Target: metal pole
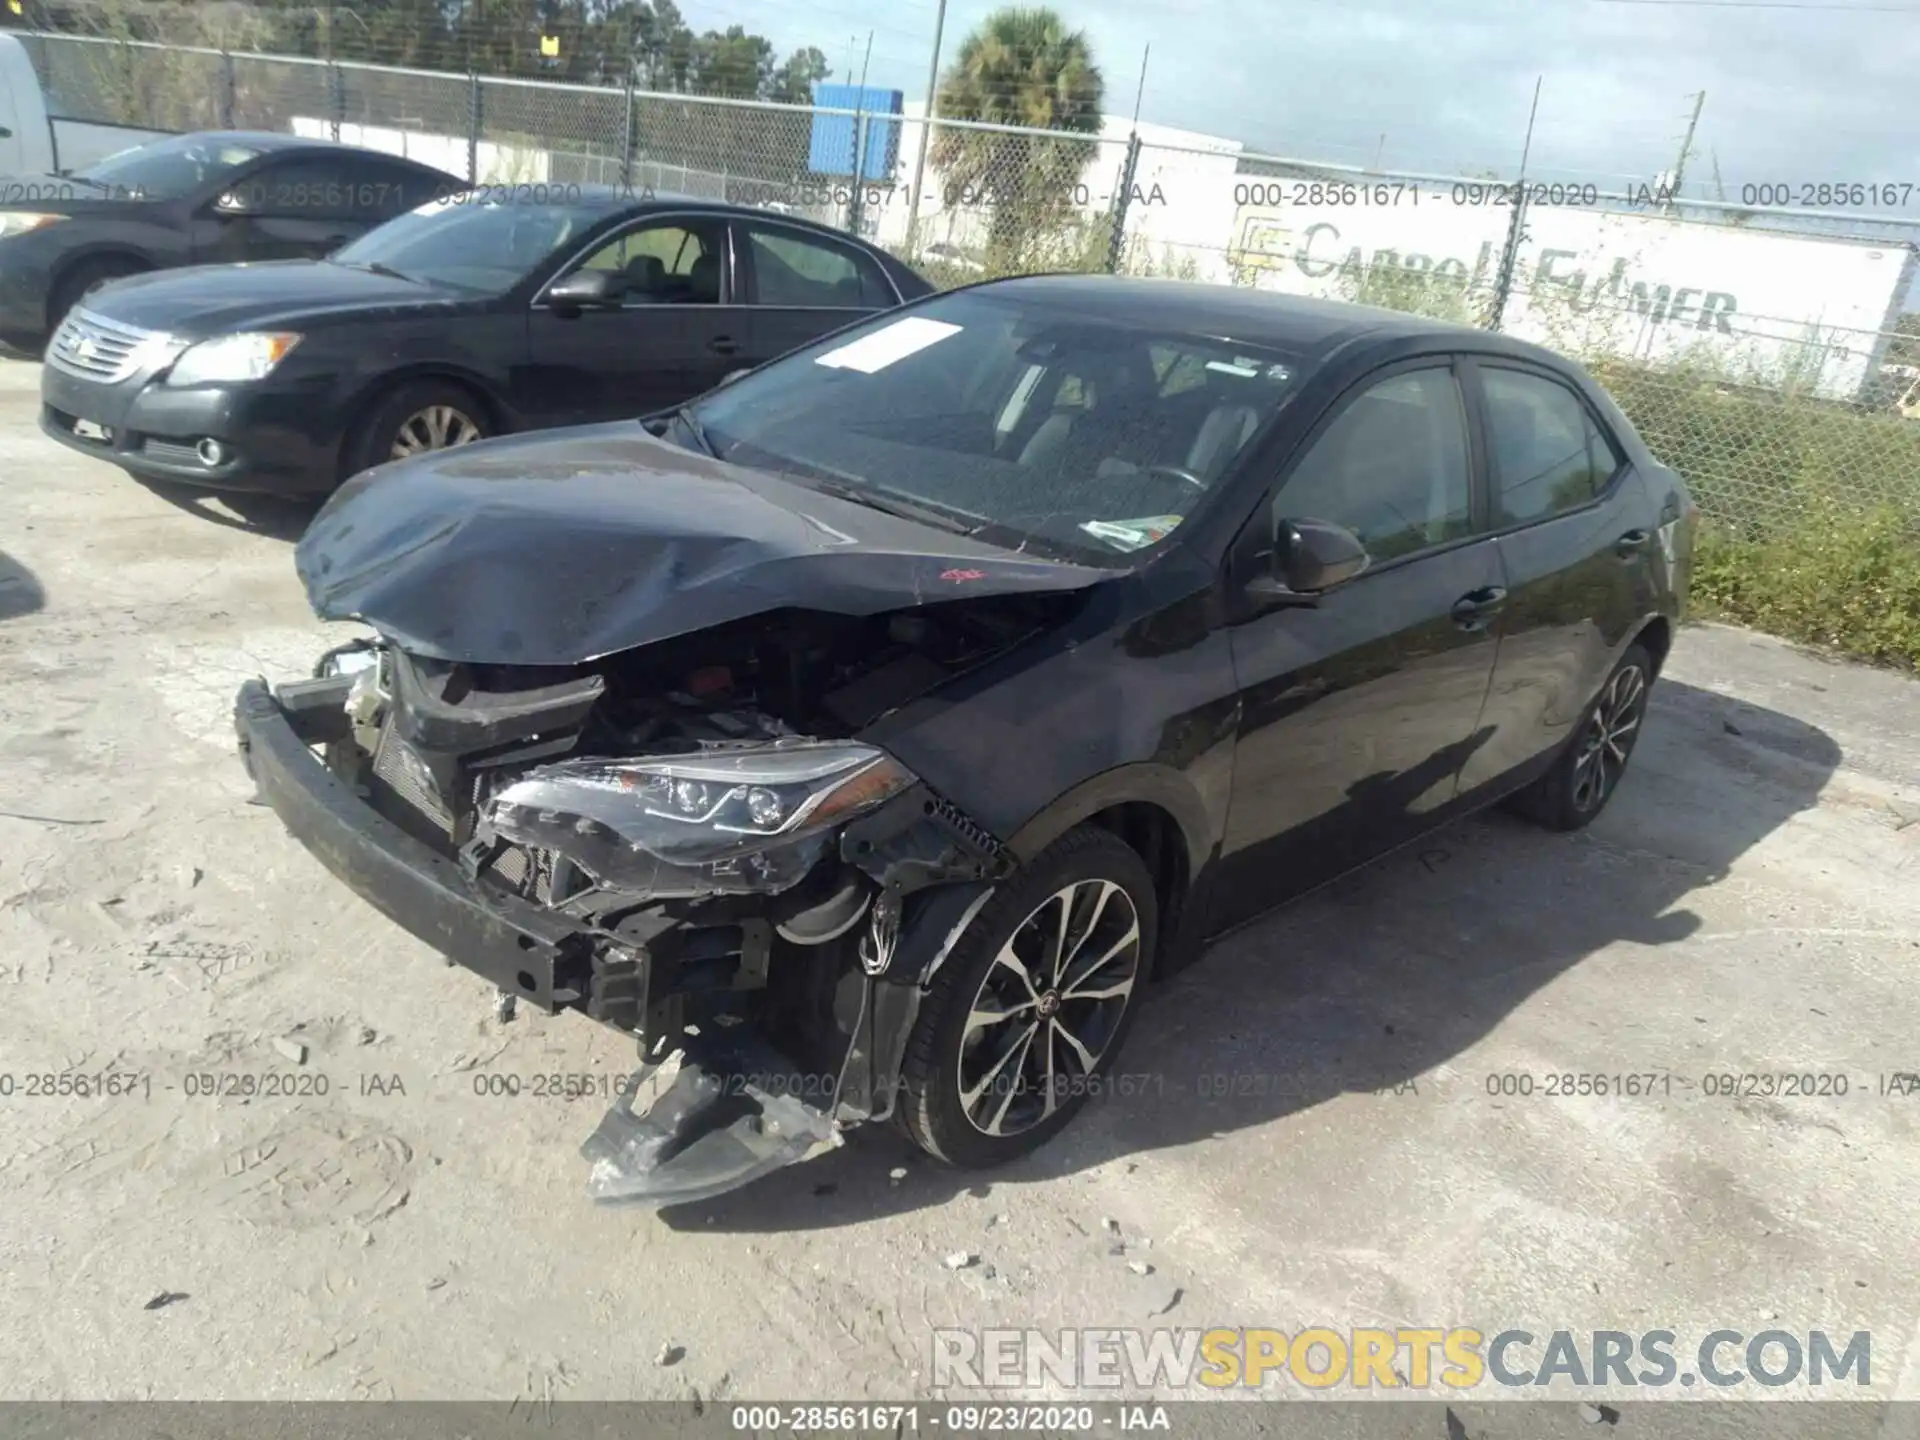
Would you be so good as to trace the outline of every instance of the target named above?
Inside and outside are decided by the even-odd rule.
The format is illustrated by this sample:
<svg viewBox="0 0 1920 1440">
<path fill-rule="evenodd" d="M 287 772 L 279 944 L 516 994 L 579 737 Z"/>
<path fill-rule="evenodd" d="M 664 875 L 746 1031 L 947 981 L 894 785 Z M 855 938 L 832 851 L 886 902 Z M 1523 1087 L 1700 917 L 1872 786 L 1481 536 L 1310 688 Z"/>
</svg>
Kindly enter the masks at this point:
<svg viewBox="0 0 1920 1440">
<path fill-rule="evenodd" d="M 1696 94 L 1694 106 L 1674 169 L 1672 185 L 1667 198 L 1665 207 L 1670 214 L 1674 208 L 1674 202 L 1679 194 L 1686 166 L 1691 153 L 1697 126 L 1704 104 L 1706 91 Z"/>
<path fill-rule="evenodd" d="M 1543 77 L 1537 78 L 1516 186 L 1510 223 L 1486 327 L 1491 330 L 1499 330 L 1517 269 L 1519 251 L 1525 237 L 1524 223 L 1526 186 L 1525 179 L 1535 125 Z"/>
<path fill-rule="evenodd" d="M 909 214 L 904 249 L 909 260 L 914 256 L 922 184 L 928 152 L 931 147 L 936 108 L 940 53 L 946 10 L 946 0 L 939 0 L 929 73 L 927 95 L 922 122 L 922 130 L 909 197 Z"/>
<path fill-rule="evenodd" d="M 1122 174 L 1120 193 L 1114 208 L 1106 264 L 1107 274 L 1117 273 L 1124 246 L 1124 226 L 1141 146 L 1140 139 L 1136 130 L 1130 136 Z"/>
<path fill-rule="evenodd" d="M 634 131 L 635 81 L 634 34 L 634 12 L 630 7 L 627 13 L 626 42 L 624 51 L 625 73 L 625 117 L 621 161 L 621 180 L 623 189 L 631 191 L 635 142 Z"/>
<path fill-rule="evenodd" d="M 849 232 L 857 236 L 860 232 L 868 120 L 865 110 L 866 87 L 869 70 L 873 33 L 870 29 L 857 92 L 852 168 L 853 171 L 847 220 Z"/>
<path fill-rule="evenodd" d="M 324 44 L 329 90 L 330 120 L 330 138 L 337 143 L 340 139 L 341 122 L 344 109 L 343 78 L 334 62 L 334 0 L 327 0 L 325 15 L 325 31 Z"/>
</svg>

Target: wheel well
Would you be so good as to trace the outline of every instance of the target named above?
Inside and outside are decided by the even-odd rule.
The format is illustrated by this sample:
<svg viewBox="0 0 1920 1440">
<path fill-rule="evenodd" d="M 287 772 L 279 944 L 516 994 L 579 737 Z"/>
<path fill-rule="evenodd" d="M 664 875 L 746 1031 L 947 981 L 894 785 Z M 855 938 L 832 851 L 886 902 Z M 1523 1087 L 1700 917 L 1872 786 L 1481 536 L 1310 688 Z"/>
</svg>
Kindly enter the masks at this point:
<svg viewBox="0 0 1920 1440">
<path fill-rule="evenodd" d="M 1108 830 L 1133 848 L 1145 862 L 1153 879 L 1160 913 L 1156 965 L 1168 952 L 1170 939 L 1177 934 L 1191 881 L 1184 837 L 1175 816 L 1155 803 L 1138 801 L 1119 804 L 1093 814 L 1085 822 Z"/>
<path fill-rule="evenodd" d="M 337 460 L 338 478 L 343 481 L 349 477 L 357 447 L 356 438 L 378 408 L 402 387 L 419 382 L 441 383 L 460 390 L 472 400 L 492 435 L 505 433 L 505 422 L 500 408 L 486 390 L 463 376 L 442 370 L 422 370 L 380 377 L 354 407 Z"/>
<path fill-rule="evenodd" d="M 129 275 L 147 272 L 155 267 L 147 257 L 132 251 L 120 250 L 91 251 L 76 257 L 60 267 L 47 290 L 47 301 L 50 313 L 64 295 L 74 276 L 89 267 L 105 263 L 120 267 Z"/>
<path fill-rule="evenodd" d="M 1672 626 L 1664 616 L 1656 617 L 1647 623 L 1636 637 L 1637 642 L 1647 650 L 1653 663 L 1653 670 L 1656 677 L 1661 671 L 1672 644 Z"/>
</svg>

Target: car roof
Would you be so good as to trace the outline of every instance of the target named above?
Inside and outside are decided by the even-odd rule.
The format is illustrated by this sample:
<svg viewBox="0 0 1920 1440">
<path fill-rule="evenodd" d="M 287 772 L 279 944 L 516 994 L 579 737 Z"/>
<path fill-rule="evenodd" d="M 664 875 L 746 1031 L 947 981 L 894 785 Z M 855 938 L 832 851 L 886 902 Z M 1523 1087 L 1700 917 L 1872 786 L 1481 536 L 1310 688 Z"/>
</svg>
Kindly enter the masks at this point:
<svg viewBox="0 0 1920 1440">
<path fill-rule="evenodd" d="M 212 130 L 165 137 L 165 139 L 204 140 L 233 144 L 243 144 L 264 152 L 300 148 L 338 148 L 359 150 L 366 147 L 349 146 L 316 137 L 305 137 L 289 133 L 237 130 Z"/>
<path fill-rule="evenodd" d="M 1113 275 L 1051 274 L 998 279 L 972 288 L 1147 328 L 1204 335 L 1316 358 L 1363 336 L 1372 344 L 1430 335 L 1458 337 L 1466 348 L 1535 352 L 1538 347 L 1524 346 L 1473 327 L 1392 310 L 1232 285 Z"/>
<path fill-rule="evenodd" d="M 637 214 L 651 209 L 691 209 L 800 227 L 869 249 L 874 248 L 864 239 L 810 218 L 767 209 L 760 206 L 687 193 L 607 184 L 578 184 L 553 182 L 544 189 L 565 191 L 566 202 L 609 209 L 630 208 Z M 537 194 L 543 187 L 536 183 L 529 188 Z M 522 190 L 530 187 L 515 185 L 502 189 Z"/>
</svg>

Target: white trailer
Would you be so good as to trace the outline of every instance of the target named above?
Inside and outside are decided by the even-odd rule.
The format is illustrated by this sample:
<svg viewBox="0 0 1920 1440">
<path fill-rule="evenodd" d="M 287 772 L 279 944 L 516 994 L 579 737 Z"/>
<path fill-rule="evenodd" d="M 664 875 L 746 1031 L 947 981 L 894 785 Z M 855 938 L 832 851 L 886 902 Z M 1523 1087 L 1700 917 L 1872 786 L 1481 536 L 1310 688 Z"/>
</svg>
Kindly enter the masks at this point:
<svg viewBox="0 0 1920 1440">
<path fill-rule="evenodd" d="M 24 44 L 18 36 L 0 33 L 0 175 L 32 177 L 68 173 L 89 167 L 108 156 L 162 137 L 166 132 L 76 120 L 59 116 L 49 102 Z"/>
</svg>

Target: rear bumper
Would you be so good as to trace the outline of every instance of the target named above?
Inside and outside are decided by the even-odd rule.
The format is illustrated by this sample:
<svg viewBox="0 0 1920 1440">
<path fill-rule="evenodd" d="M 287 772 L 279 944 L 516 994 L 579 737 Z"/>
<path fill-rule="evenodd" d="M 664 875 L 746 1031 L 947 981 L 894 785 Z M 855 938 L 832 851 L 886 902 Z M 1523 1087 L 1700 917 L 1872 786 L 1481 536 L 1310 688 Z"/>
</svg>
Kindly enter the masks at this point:
<svg viewBox="0 0 1920 1440">
<path fill-rule="evenodd" d="M 306 497 L 330 493 L 338 477 L 338 439 L 338 427 L 330 423 L 328 395 L 306 386 L 258 384 L 173 387 L 139 376 L 113 385 L 90 380 L 44 364 L 41 379 L 41 428 L 47 435 L 74 450 L 113 463 L 142 478 L 209 488 Z M 194 450 L 201 440 L 216 440 L 228 455 L 213 466 L 203 463 Z M 111 438 L 84 438 L 75 433 L 75 420 L 106 428 Z"/>
<path fill-rule="evenodd" d="M 261 800 L 272 807 L 290 833 L 344 884 L 391 920 L 451 960 L 549 1013 L 579 1004 L 588 972 L 587 937 L 566 921 L 530 903 L 467 878 L 460 867 L 394 826 L 328 771 L 296 728 L 296 720 L 261 680 L 243 684 L 236 701 L 235 718 L 241 754 Z"/>
</svg>

